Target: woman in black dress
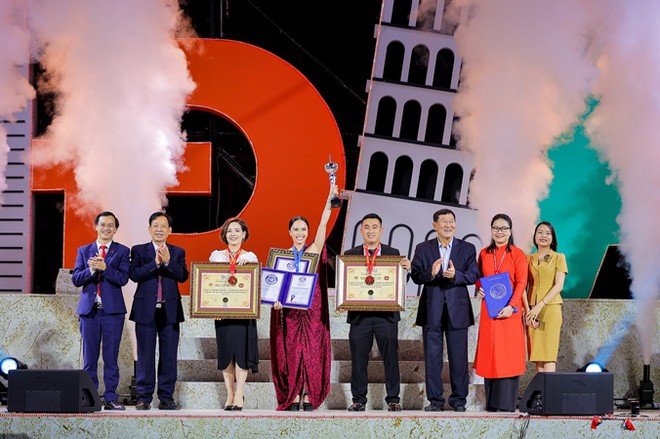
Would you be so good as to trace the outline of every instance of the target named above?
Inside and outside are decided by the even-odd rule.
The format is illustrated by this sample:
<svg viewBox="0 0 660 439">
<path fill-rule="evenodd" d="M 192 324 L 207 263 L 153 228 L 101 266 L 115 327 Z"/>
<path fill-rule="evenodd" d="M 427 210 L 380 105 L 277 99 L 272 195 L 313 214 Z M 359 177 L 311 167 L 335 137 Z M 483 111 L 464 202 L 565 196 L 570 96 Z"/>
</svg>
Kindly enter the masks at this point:
<svg viewBox="0 0 660 439">
<path fill-rule="evenodd" d="M 218 369 L 222 370 L 227 396 L 224 409 L 230 411 L 239 411 L 243 409 L 244 401 L 244 388 L 249 369 L 256 374 L 258 370 L 258 344 L 256 319 L 217 319 L 215 323 L 217 348 L 218 352 Z M 236 217 L 226 220 L 221 229 L 220 238 L 228 246 L 227 250 L 213 250 L 209 260 L 213 262 L 221 262 L 239 265 L 258 262 L 256 255 L 242 249 L 242 244 L 248 239 L 249 235 L 247 224 L 241 219 Z"/>
</svg>

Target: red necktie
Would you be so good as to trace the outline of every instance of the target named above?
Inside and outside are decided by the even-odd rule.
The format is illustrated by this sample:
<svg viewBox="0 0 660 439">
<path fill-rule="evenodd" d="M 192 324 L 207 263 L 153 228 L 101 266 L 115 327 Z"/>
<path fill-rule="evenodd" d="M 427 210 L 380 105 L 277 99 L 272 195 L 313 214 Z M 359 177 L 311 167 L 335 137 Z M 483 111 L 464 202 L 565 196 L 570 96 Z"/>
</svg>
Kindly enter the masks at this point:
<svg viewBox="0 0 660 439">
<path fill-rule="evenodd" d="M 107 246 L 103 245 L 104 246 L 100 246 L 101 253 L 101 257 L 104 259 L 105 259 Z M 97 296 L 101 297 L 100 275 L 99 277 L 99 281 L 97 291 Z"/>
<path fill-rule="evenodd" d="M 159 303 L 163 302 L 163 298 L 162 285 L 161 277 L 159 274 L 158 279 L 157 298 L 157 302 Z"/>
</svg>

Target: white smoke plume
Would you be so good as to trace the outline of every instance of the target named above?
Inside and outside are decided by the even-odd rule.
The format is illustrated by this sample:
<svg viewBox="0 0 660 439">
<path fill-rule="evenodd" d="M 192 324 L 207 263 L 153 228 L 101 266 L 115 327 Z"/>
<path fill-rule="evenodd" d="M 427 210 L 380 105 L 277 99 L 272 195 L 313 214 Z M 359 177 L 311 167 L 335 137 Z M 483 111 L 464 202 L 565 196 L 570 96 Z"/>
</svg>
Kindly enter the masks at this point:
<svg viewBox="0 0 660 439">
<path fill-rule="evenodd" d="M 660 288 L 660 228 L 657 218 L 660 214 L 660 129 L 660 92 L 657 87 L 660 76 L 660 34 L 657 27 L 660 22 L 660 3 L 652 0 L 632 2 L 620 0 L 611 0 L 603 4 L 606 18 L 598 35 L 601 53 L 597 63 L 601 74 L 593 89 L 594 96 L 599 102 L 587 122 L 586 129 L 594 144 L 609 163 L 622 199 L 622 208 L 618 220 L 623 251 L 629 264 L 632 281 L 631 289 L 639 305 L 638 327 L 642 340 L 644 363 L 650 364 L 653 338 L 656 333 L 655 311 Z"/>
<path fill-rule="evenodd" d="M 455 38 L 462 61 L 461 82 L 454 103 L 455 115 L 460 118 L 454 125 L 459 147 L 475 153 L 476 174 L 470 188 L 470 202 L 479 212 L 480 234 L 489 242 L 491 217 L 498 212 L 507 213 L 513 219 L 516 244 L 525 250 L 531 249 L 533 229 L 539 218 L 538 202 L 547 196 L 548 187 L 552 179 L 552 170 L 546 152 L 556 139 L 572 127 L 585 109 L 589 83 L 597 71 L 585 58 L 585 51 L 588 46 L 585 25 L 589 18 L 584 3 L 571 1 L 531 2 L 523 0 L 452 0 L 447 7 L 447 18 L 455 18 L 458 25 Z"/>
<path fill-rule="evenodd" d="M 21 111 L 34 96 L 34 91 L 21 69 L 25 69 L 28 62 L 28 35 L 25 22 L 25 6 L 23 0 L 3 0 L 0 4 L 0 51 L 0 120 L 13 121 L 15 112 Z M 8 188 L 5 177 L 8 163 L 8 156 L 10 149 L 7 139 L 7 133 L 2 123 L 0 123 L 0 205 L 3 201 L 2 191 Z"/>
<path fill-rule="evenodd" d="M 111 209 L 120 219 L 121 225 L 117 237 L 128 245 L 149 240 L 146 231 L 148 215 L 165 205 L 164 188 L 177 184 L 176 175 L 185 146 L 185 137 L 179 127 L 188 96 L 195 86 L 188 73 L 186 57 L 173 38 L 181 20 L 181 12 L 175 0 L 29 0 L 30 29 L 39 50 L 38 57 L 47 74 L 47 87 L 56 93 L 56 113 L 45 137 L 47 146 L 34 151 L 33 159 L 37 165 L 70 164 L 74 170 L 79 193 L 74 201 L 78 209 L 88 214 Z"/>
</svg>

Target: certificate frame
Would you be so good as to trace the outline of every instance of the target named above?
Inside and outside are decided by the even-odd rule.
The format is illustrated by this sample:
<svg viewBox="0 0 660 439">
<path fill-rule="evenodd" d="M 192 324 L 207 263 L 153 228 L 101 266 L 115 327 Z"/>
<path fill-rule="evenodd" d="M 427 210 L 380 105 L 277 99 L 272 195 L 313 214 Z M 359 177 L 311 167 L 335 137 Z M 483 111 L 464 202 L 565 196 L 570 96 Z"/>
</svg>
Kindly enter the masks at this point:
<svg viewBox="0 0 660 439">
<path fill-rule="evenodd" d="M 406 270 L 401 266 L 402 256 L 377 256 L 372 272 L 374 282 L 371 286 L 365 282 L 368 275 L 366 257 L 362 255 L 338 255 L 336 261 L 336 309 L 350 311 L 405 311 L 405 287 L 407 280 Z"/>
<path fill-rule="evenodd" d="M 235 266 L 234 276 L 238 279 L 235 285 L 228 283 L 231 275 L 231 268 L 229 263 L 204 262 L 191 262 L 190 317 L 195 318 L 207 318 L 258 319 L 260 315 L 261 263 L 249 263 Z"/>
<path fill-rule="evenodd" d="M 280 300 L 283 307 L 302 309 L 308 310 L 311 307 L 318 275 L 315 273 L 287 273 L 289 280 L 283 292 L 282 298 Z"/>
<path fill-rule="evenodd" d="M 291 250 L 276 248 L 271 248 L 268 257 L 266 265 L 268 268 L 282 271 L 295 272 L 295 261 L 294 252 Z M 320 256 L 318 253 L 302 253 L 301 262 L 303 270 L 300 272 L 311 273 L 316 273 L 318 267 Z"/>
<path fill-rule="evenodd" d="M 273 269 L 263 266 L 261 276 L 262 281 L 261 284 L 261 304 L 274 305 L 276 301 L 280 300 L 286 283 L 288 279 L 288 272 Z"/>
</svg>

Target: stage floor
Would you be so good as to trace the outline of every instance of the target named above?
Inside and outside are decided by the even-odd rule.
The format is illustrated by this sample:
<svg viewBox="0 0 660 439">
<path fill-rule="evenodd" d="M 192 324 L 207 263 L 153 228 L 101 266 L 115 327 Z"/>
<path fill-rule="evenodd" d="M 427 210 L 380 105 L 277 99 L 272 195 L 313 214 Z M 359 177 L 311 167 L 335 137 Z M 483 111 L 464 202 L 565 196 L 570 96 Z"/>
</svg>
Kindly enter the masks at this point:
<svg viewBox="0 0 660 439">
<path fill-rule="evenodd" d="M 204 409 L 187 409 L 176 411 L 164 411 L 156 409 L 138 411 L 132 406 L 128 406 L 126 411 L 104 411 L 85 414 L 40 414 L 8 413 L 6 407 L 0 408 L 0 438 L 76 438 L 125 436 L 151 438 L 208 437 L 262 438 L 284 437 L 309 438 L 338 438 L 359 436 L 365 438 L 486 437 L 572 438 L 623 437 L 660 438 L 660 411 L 642 411 L 639 416 L 631 417 L 629 412 L 618 411 L 610 416 L 529 416 L 524 413 L 497 413 L 470 411 L 463 413 L 450 411 L 431 413 L 415 410 L 393 412 L 373 410 L 357 413 L 340 410 L 320 410 L 312 412 L 278 412 L 270 410 L 249 410 L 238 412 Z"/>
</svg>

